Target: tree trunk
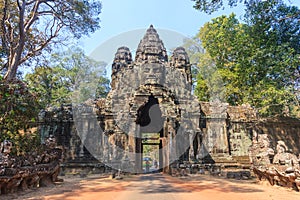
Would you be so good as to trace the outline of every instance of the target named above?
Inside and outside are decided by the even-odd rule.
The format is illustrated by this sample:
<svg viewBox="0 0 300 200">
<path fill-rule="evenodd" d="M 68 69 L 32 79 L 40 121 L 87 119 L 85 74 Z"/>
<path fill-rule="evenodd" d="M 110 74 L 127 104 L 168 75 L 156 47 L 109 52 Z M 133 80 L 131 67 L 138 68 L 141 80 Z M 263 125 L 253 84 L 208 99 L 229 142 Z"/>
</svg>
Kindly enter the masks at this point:
<svg viewBox="0 0 300 200">
<path fill-rule="evenodd" d="M 13 59 L 12 63 L 10 64 L 12 65 L 9 65 L 6 73 L 4 77 L 4 80 L 8 82 L 11 81 L 16 78 L 17 70 L 18 66 L 18 62 L 17 64 L 16 59 Z"/>
</svg>

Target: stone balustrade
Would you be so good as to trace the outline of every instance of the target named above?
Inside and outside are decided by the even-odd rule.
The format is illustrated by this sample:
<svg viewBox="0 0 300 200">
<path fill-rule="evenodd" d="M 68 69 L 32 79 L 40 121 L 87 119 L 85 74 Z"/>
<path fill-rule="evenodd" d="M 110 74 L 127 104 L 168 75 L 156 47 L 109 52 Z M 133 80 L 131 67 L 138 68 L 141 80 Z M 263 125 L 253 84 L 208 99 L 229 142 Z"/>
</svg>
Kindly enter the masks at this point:
<svg viewBox="0 0 300 200">
<path fill-rule="evenodd" d="M 42 187 L 50 185 L 58 181 L 63 181 L 57 178 L 60 170 L 60 165 L 63 153 L 61 148 L 56 147 L 54 138 L 48 138 L 40 153 L 34 152 L 28 153 L 27 155 L 16 157 L 18 156 L 12 156 L 11 153 L 12 143 L 6 140 L 1 143 L 0 160 L 0 195 L 3 194 L 12 193 L 21 190 L 25 190 L 31 188 Z"/>
</svg>

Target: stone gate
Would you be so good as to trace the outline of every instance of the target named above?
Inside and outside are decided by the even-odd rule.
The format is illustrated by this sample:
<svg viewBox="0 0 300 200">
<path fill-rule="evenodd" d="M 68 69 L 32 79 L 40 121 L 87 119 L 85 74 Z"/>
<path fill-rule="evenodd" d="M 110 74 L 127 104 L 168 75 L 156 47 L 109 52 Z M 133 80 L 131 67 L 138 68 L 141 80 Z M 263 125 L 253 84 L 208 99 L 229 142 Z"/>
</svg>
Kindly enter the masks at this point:
<svg viewBox="0 0 300 200">
<path fill-rule="evenodd" d="M 93 169 L 106 165 L 113 168 L 135 173 L 141 173 L 143 160 L 143 141 L 151 141 L 155 137 L 155 143 L 159 148 L 159 169 L 168 173 L 172 164 L 185 162 L 205 164 L 219 164 L 223 166 L 231 166 L 250 167 L 248 150 L 252 143 L 252 139 L 264 131 L 257 118 L 255 110 L 248 105 L 234 106 L 219 102 L 199 102 L 192 93 L 192 86 L 191 65 L 185 49 L 181 47 L 176 48 L 169 57 L 163 43 L 155 29 L 151 24 L 138 46 L 134 60 L 128 47 L 120 47 L 117 51 L 112 65 L 111 84 L 111 90 L 106 98 L 74 105 L 63 105 L 59 108 L 51 108 L 41 113 L 41 124 L 40 128 L 42 136 L 55 135 L 58 141 L 65 148 L 65 157 L 63 167 L 89 167 Z M 296 126 L 294 130 L 300 130 L 300 126 Z"/>
</svg>

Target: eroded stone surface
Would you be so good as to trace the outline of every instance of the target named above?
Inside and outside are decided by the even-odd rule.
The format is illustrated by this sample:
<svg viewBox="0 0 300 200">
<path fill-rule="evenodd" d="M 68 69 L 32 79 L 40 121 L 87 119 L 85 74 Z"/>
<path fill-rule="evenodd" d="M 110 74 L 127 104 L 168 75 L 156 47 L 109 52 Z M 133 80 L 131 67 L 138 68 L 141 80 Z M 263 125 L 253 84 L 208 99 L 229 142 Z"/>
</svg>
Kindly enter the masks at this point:
<svg viewBox="0 0 300 200">
<path fill-rule="evenodd" d="M 10 155 L 12 143 L 6 140 L 1 143 L 0 160 L 0 194 L 5 194 L 15 192 L 19 190 L 24 190 L 30 188 L 47 186 L 61 180 L 57 178 L 59 174 L 60 168 L 60 164 L 62 160 L 62 149 L 57 147 L 56 140 L 54 137 L 49 137 L 46 141 L 45 147 L 39 152 L 28 152 L 28 154 L 20 157 L 15 157 Z"/>
<path fill-rule="evenodd" d="M 160 167 L 166 172 L 171 171 L 170 164 L 175 163 L 185 163 L 185 166 L 193 166 L 198 170 L 206 167 L 200 166 L 196 168 L 196 164 L 210 165 L 212 164 L 223 167 L 250 168 L 251 164 L 272 164 L 271 160 L 277 153 L 274 148 L 279 140 L 284 141 L 287 147 L 297 154 L 300 153 L 299 145 L 300 129 L 299 122 L 293 122 L 293 127 L 289 126 L 289 122 L 284 119 L 274 122 L 259 119 L 255 110 L 249 105 L 231 106 L 221 102 L 200 102 L 192 95 L 191 72 L 188 55 L 182 47 L 175 48 L 174 52 L 168 57 L 166 49 L 155 28 L 151 25 L 137 47 L 135 59 L 132 59 L 131 50 L 126 47 L 120 47 L 117 51 L 112 66 L 112 75 L 111 90 L 106 98 L 71 106 L 65 105 L 58 108 L 47 110 L 42 114 L 42 129 L 45 136 L 52 133 L 58 138 L 58 142 L 66 148 L 64 163 L 84 163 L 84 165 L 102 163 L 112 167 L 127 166 L 122 169 L 134 172 L 141 172 L 142 144 L 142 134 L 154 132 L 160 135 Z"/>
</svg>

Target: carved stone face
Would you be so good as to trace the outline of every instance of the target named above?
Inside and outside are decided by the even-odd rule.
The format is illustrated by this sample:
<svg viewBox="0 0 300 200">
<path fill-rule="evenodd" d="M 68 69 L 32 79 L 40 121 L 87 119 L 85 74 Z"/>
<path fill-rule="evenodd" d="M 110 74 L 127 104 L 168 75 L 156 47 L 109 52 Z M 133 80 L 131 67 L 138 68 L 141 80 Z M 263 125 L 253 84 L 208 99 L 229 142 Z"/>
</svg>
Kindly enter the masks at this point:
<svg viewBox="0 0 300 200">
<path fill-rule="evenodd" d="M 115 55 L 115 57 L 112 66 L 112 72 L 113 74 L 119 71 L 121 68 L 126 67 L 126 65 L 131 63 L 132 61 L 132 56 L 130 51 L 129 48 L 125 47 L 120 47 Z"/>
<path fill-rule="evenodd" d="M 175 49 L 173 55 L 172 62 L 174 67 L 175 66 L 177 68 L 184 68 L 188 63 L 189 65 L 189 59 L 187 54 L 184 48 L 180 47 L 179 47 Z"/>
<path fill-rule="evenodd" d="M 285 148 L 282 146 L 278 146 L 277 149 L 277 153 L 285 153 Z"/>
<path fill-rule="evenodd" d="M 176 65 L 178 67 L 184 67 L 187 63 L 187 61 L 184 54 L 179 54 L 176 60 L 175 66 Z"/>
<path fill-rule="evenodd" d="M 132 57 L 130 51 L 126 49 L 119 49 L 115 57 L 115 60 L 120 61 L 131 61 L 132 59 Z"/>
<path fill-rule="evenodd" d="M 46 146 L 49 148 L 55 148 L 56 144 L 56 140 L 55 137 L 51 136 L 46 140 Z"/>
<path fill-rule="evenodd" d="M 146 84 L 157 84 L 164 85 L 165 73 L 165 67 L 162 65 L 154 63 L 150 64 L 146 64 L 140 68 L 142 68 L 142 73 L 141 78 L 145 83 Z"/>
<path fill-rule="evenodd" d="M 285 141 L 277 141 L 277 146 L 276 147 L 277 153 L 285 153 L 288 149 L 285 143 L 283 142 Z"/>
<path fill-rule="evenodd" d="M 12 150 L 12 142 L 8 141 L 9 140 L 4 140 L 2 144 L 3 146 L 3 148 L 2 153 L 5 154 L 9 154 Z"/>
</svg>

